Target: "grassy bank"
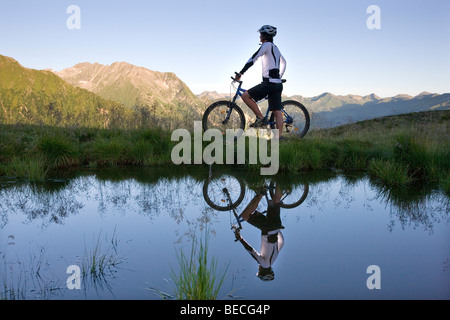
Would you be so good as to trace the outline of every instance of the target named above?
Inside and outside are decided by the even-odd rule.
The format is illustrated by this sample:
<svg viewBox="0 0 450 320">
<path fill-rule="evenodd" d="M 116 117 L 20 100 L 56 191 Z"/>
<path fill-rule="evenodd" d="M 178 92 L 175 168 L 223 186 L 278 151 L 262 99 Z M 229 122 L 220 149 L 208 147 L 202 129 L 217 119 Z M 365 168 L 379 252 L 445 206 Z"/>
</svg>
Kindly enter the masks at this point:
<svg viewBox="0 0 450 320">
<path fill-rule="evenodd" d="M 393 116 L 360 122 L 331 129 L 314 131 L 305 139 L 301 141 L 303 145 L 300 158 L 304 157 L 303 167 L 311 168 L 327 166 L 344 169 L 360 169 L 367 170 L 368 174 L 380 180 L 389 185 L 406 185 L 417 182 L 428 183 L 437 183 L 450 195 L 450 141 L 449 130 L 450 110 L 407 114 L 405 115 Z M 310 148 L 310 152 L 303 153 Z"/>
<path fill-rule="evenodd" d="M 348 170 L 364 170 L 371 176 L 386 184 L 404 186 L 413 183 L 436 183 L 448 194 L 450 194 L 450 148 L 449 127 L 450 111 L 434 111 L 375 119 L 330 129 L 312 131 L 302 140 L 291 139 L 280 145 L 280 170 L 290 172 L 329 168 Z M 171 142 L 171 133 L 160 129 L 114 130 L 79 128 L 62 128 L 25 125 L 0 125 L 0 175 L 12 176 L 33 181 L 43 180 L 52 170 L 71 167 L 98 167 L 124 165 L 172 165 L 171 156 L 172 149 L 178 142 Z M 260 166 L 248 165 L 250 171 Z M 210 143 L 205 141 L 204 147 Z"/>
<path fill-rule="evenodd" d="M 155 165 L 171 163 L 170 155 L 171 147 L 170 134 L 160 129 L 122 130 L 114 130 L 83 128 L 69 128 L 47 127 L 27 125 L 0 125 L 0 175 L 12 176 L 37 181 L 44 179 L 53 170 L 74 167 L 98 167 L 124 165 Z"/>
</svg>

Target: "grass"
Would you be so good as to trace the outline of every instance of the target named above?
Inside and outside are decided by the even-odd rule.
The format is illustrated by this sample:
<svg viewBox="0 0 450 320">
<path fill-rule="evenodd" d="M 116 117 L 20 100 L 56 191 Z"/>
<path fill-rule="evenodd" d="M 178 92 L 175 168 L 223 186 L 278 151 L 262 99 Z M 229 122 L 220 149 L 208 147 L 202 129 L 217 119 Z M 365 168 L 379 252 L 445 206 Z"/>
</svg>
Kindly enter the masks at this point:
<svg viewBox="0 0 450 320">
<path fill-rule="evenodd" d="M 85 244 L 85 251 L 82 257 L 81 266 L 81 273 L 84 289 L 90 285 L 96 289 L 106 289 L 112 292 L 111 286 L 109 282 L 111 278 L 114 278 L 115 274 L 118 270 L 118 266 L 124 261 L 124 258 L 118 255 L 118 241 L 115 235 L 115 230 L 110 240 L 106 239 L 107 247 L 103 248 L 101 244 L 101 232 L 100 232 L 96 241 L 90 250 L 87 250 Z"/>
<path fill-rule="evenodd" d="M 43 160 L 39 158 L 33 159 L 25 159 L 18 157 L 13 157 L 8 163 L 0 168 L 0 174 L 2 173 L 8 176 L 12 176 L 25 179 L 29 181 L 36 182 L 44 181 L 47 175 L 48 170 Z"/>
<path fill-rule="evenodd" d="M 448 197 L 450 197 L 450 172 L 447 172 L 445 176 L 441 179 L 440 180 L 440 186 L 444 192 L 445 192 Z"/>
<path fill-rule="evenodd" d="M 51 169 L 53 168 L 68 167 L 72 166 L 77 164 L 77 153 L 76 146 L 69 141 L 63 136 L 44 136 L 40 138 L 37 142 L 37 151 L 45 161 L 47 167 Z"/>
<path fill-rule="evenodd" d="M 450 110 L 415 113 L 369 120 L 324 130 L 311 130 L 304 139 L 291 139 L 281 144 L 279 151 L 280 170 L 286 172 L 333 168 L 345 170 L 357 170 L 366 171 L 374 178 L 385 182 L 405 185 L 419 181 L 427 183 L 435 183 L 448 193 L 450 166 L 450 138 L 448 134 Z M 178 142 L 171 142 L 171 132 L 156 128 L 145 128 L 132 130 L 83 128 L 75 127 L 62 128 L 24 125 L 0 125 L 0 175 L 12 176 L 35 181 L 43 180 L 52 170 L 71 167 L 112 167 L 120 165 L 137 165 L 142 166 L 161 165 L 172 166 L 171 151 Z M 259 172 L 260 165 L 248 164 L 243 165 L 250 171 Z M 249 160 L 247 147 L 245 159 Z M 204 142 L 203 147 L 207 146 L 210 142 Z M 395 177 L 403 179 L 398 182 Z"/>
<path fill-rule="evenodd" d="M 107 249 L 102 249 L 100 239 L 101 233 L 99 233 L 97 240 L 94 245 L 92 249 L 88 251 L 85 248 L 85 253 L 83 257 L 81 269 L 82 275 L 84 277 L 91 277 L 94 281 L 106 279 L 106 277 L 112 273 L 113 269 L 117 267 L 122 261 L 117 252 L 117 240 L 114 234 L 109 242 L 109 245 Z"/>
<path fill-rule="evenodd" d="M 406 186 L 413 182 L 413 178 L 409 172 L 410 171 L 407 165 L 406 166 L 398 163 L 377 159 L 372 159 L 369 164 L 368 169 L 369 174 L 380 179 L 386 184 L 392 186 L 398 185 L 399 186 Z"/>
<path fill-rule="evenodd" d="M 22 260 L 15 252 L 12 258 L 7 257 L 5 252 L 0 252 L 0 258 L 2 265 L 0 269 L 6 271 L 1 273 L 0 283 L 0 300 L 27 300 L 29 299 L 48 300 L 61 290 L 61 286 L 60 281 L 55 278 L 52 271 L 49 268 L 48 258 L 44 247 L 40 247 L 37 254 L 33 249 L 28 254 L 28 259 Z"/>
<path fill-rule="evenodd" d="M 195 237 L 193 241 L 189 256 L 188 256 L 181 250 L 177 256 L 180 270 L 176 273 L 172 268 L 172 275 L 176 288 L 175 293 L 177 300 L 216 300 L 220 289 L 226 276 L 227 266 L 222 270 L 218 270 L 218 266 L 217 259 L 213 258 L 209 259 L 208 242 L 208 231 L 206 230 L 203 238 L 197 243 Z"/>
<path fill-rule="evenodd" d="M 164 299 L 189 300 L 216 300 L 218 296 L 221 287 L 225 279 L 228 265 L 224 266 L 223 269 L 219 269 L 217 258 L 209 256 L 209 249 L 208 238 L 209 232 L 207 226 L 204 230 L 204 235 L 198 240 L 195 235 L 193 236 L 192 245 L 188 255 L 182 249 L 177 252 L 178 268 L 178 272 L 171 268 L 171 279 L 174 285 L 174 294 L 165 293 L 157 289 L 149 288 Z"/>
<path fill-rule="evenodd" d="M 43 180 L 52 170 L 86 166 L 95 167 L 126 165 L 148 165 L 171 164 L 170 152 L 173 144 L 170 139 L 170 133 L 157 128 L 133 130 L 78 128 L 65 128 L 25 125 L 0 125 L 0 175 L 4 175 L 36 181 Z"/>
<path fill-rule="evenodd" d="M 321 160 L 313 166 L 302 160 L 307 156 L 300 153 L 297 157 L 297 166 L 302 169 L 331 167 L 340 169 L 365 170 L 373 177 L 391 185 L 407 185 L 418 182 L 427 183 L 437 183 L 448 195 L 448 178 L 450 170 L 450 138 L 448 134 L 450 110 L 415 113 L 369 120 L 326 130 L 318 130 L 312 131 L 301 141 L 291 148 L 303 150 L 311 155 L 319 150 L 320 156 L 314 156 Z M 314 143 L 314 152 L 311 151 L 310 143 Z M 296 159 L 289 159 L 290 163 Z M 303 165 L 299 164 L 303 161 Z"/>
</svg>

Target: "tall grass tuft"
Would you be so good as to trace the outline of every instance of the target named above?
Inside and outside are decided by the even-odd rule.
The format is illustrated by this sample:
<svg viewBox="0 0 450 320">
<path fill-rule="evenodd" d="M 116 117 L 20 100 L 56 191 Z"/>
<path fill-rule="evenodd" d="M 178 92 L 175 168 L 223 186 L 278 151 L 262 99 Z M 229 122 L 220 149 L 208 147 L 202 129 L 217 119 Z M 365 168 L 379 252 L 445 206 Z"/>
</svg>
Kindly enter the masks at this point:
<svg viewBox="0 0 450 320">
<path fill-rule="evenodd" d="M 301 163 L 299 163 L 299 153 L 298 144 L 296 143 L 289 143 L 291 144 L 280 145 L 279 153 L 279 157 L 280 169 L 289 171 L 293 172 L 297 171 L 301 169 Z"/>
<path fill-rule="evenodd" d="M 370 148 L 370 144 L 366 142 L 355 140 L 343 140 L 339 145 L 339 155 L 336 161 L 336 166 L 340 168 L 365 169 L 369 160 Z"/>
<path fill-rule="evenodd" d="M 13 157 L 11 161 L 6 164 L 2 166 L 1 173 L 2 173 L 8 176 L 12 176 L 20 179 L 24 179 L 28 180 L 32 182 L 40 182 L 45 180 L 48 170 L 46 166 L 45 161 L 40 158 L 33 159 L 29 158 L 24 159 L 20 157 Z"/>
<path fill-rule="evenodd" d="M 97 240 L 92 249 L 88 251 L 85 246 L 85 252 L 82 259 L 81 268 L 83 278 L 89 279 L 94 286 L 98 286 L 107 285 L 108 277 L 112 276 L 117 270 L 118 265 L 123 262 L 123 258 L 118 255 L 117 248 L 117 238 L 115 238 L 115 232 L 109 241 L 107 249 L 102 248 L 100 239 L 101 237 L 101 233 L 99 233 Z"/>
<path fill-rule="evenodd" d="M 171 159 L 166 155 L 170 155 L 171 151 L 171 139 L 169 133 L 159 128 L 148 128 L 137 132 L 135 140 L 136 142 L 132 148 L 133 156 L 134 154 L 142 159 L 144 164 L 157 164 L 161 163 L 166 162 Z"/>
<path fill-rule="evenodd" d="M 368 168 L 368 172 L 371 176 L 379 179 L 388 185 L 395 186 L 395 185 L 404 186 L 410 184 L 414 180 L 410 173 L 408 166 L 403 164 L 391 161 L 387 161 L 378 159 L 372 159 L 369 163 Z"/>
<path fill-rule="evenodd" d="M 68 167 L 73 165 L 77 163 L 76 159 L 76 153 L 74 145 L 64 137 L 56 135 L 58 136 L 45 136 L 41 138 L 37 143 L 37 148 L 39 152 L 44 158 L 49 168 L 53 168 Z"/>
<path fill-rule="evenodd" d="M 446 177 L 450 171 L 450 143 L 442 145 L 434 145 L 432 149 L 429 164 L 427 171 L 427 180 L 439 181 L 446 178 Z"/>
<path fill-rule="evenodd" d="M 323 154 L 319 148 L 318 149 L 319 144 L 314 141 L 305 142 L 298 145 L 299 151 L 297 155 L 297 164 L 299 168 L 304 169 L 316 169 L 325 166 Z"/>
<path fill-rule="evenodd" d="M 221 270 L 218 269 L 218 264 L 217 259 L 213 258 L 209 259 L 208 242 L 207 234 L 209 234 L 206 227 L 205 237 L 198 242 L 194 236 L 190 254 L 186 255 L 181 249 L 177 257 L 180 269 L 177 274 L 172 268 L 172 278 L 175 284 L 176 290 L 176 300 L 213 300 L 217 299 L 218 294 L 226 275 L 228 265 Z"/>
<path fill-rule="evenodd" d="M 93 152 L 97 163 L 102 164 L 115 165 L 120 164 L 123 160 L 126 153 L 127 147 L 130 142 L 126 139 L 120 136 L 115 136 L 110 138 L 104 137 L 98 139 L 94 142 L 93 147 Z"/>
<path fill-rule="evenodd" d="M 450 171 L 449 171 L 442 177 L 440 181 L 440 185 L 445 194 L 449 197 L 450 197 Z"/>
<path fill-rule="evenodd" d="M 394 159 L 398 162 L 408 166 L 412 175 L 418 178 L 423 178 L 429 170 L 431 161 L 431 157 L 424 142 L 419 141 L 419 139 L 409 134 L 403 134 L 398 136 L 395 140 L 394 153 Z"/>
</svg>

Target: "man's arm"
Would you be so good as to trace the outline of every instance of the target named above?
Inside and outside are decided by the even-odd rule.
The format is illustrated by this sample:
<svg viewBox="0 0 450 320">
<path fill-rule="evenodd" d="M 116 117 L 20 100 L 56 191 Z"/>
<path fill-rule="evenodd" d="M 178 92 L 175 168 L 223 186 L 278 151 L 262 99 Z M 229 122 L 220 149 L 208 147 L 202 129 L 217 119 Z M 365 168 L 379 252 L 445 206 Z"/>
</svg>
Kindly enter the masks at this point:
<svg viewBox="0 0 450 320">
<path fill-rule="evenodd" d="M 239 231 L 237 231 L 235 232 L 236 240 L 238 241 L 242 244 L 245 249 L 258 263 L 260 262 L 259 260 L 261 257 L 259 253 L 241 236 Z"/>
<path fill-rule="evenodd" d="M 266 43 L 263 43 L 256 53 L 249 59 L 243 68 L 239 73 L 237 81 L 238 80 L 239 80 L 242 75 L 257 61 L 257 59 L 263 55 L 267 49 L 267 45 L 264 44 Z"/>
</svg>

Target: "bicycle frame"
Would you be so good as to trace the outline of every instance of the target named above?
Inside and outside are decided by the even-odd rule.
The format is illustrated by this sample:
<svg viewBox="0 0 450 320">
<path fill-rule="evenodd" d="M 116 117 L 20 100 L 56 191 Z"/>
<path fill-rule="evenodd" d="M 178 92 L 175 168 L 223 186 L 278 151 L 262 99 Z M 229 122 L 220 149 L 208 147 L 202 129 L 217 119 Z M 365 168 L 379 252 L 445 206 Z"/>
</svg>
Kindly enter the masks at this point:
<svg viewBox="0 0 450 320">
<path fill-rule="evenodd" d="M 242 88 L 243 81 L 238 81 L 232 77 L 233 81 L 234 82 L 238 82 L 239 84 L 238 89 L 237 87 L 236 92 L 231 102 L 231 107 L 235 104 L 238 98 L 238 97 L 242 97 L 242 96 L 247 90 Z M 290 124 L 293 120 L 291 116 L 282 108 L 281 111 L 285 117 L 287 119 L 283 122 L 286 124 Z M 232 108 L 232 107 L 228 110 L 228 111 L 226 119 L 223 121 L 223 125 L 227 123 L 231 114 Z M 271 112 L 269 108 L 267 108 L 266 114 L 264 118 L 264 119 L 268 120 L 269 118 L 269 113 Z M 267 97 L 263 99 L 255 102 L 255 103 L 259 104 L 269 99 Z M 269 125 L 276 125 L 275 121 L 267 121 L 268 126 Z"/>
<path fill-rule="evenodd" d="M 242 227 L 238 214 L 237 214 L 234 206 L 232 206 L 232 203 L 230 195 L 227 188 L 224 188 L 223 191 L 227 197 L 227 198 L 230 208 L 232 211 L 239 226 L 239 229 L 242 229 Z"/>
<path fill-rule="evenodd" d="M 241 230 L 243 229 L 242 226 L 240 218 L 235 209 L 236 209 L 236 206 L 233 206 L 232 203 L 231 197 L 227 188 L 225 188 L 221 191 L 223 191 L 226 197 L 229 204 L 229 208 L 233 213 L 235 217 L 237 223 L 239 227 L 238 229 Z M 266 185 L 264 187 L 264 196 L 267 202 L 268 203 L 269 203 L 269 199 L 268 192 L 271 187 Z M 261 213 L 266 213 L 266 211 L 265 211 Z"/>
</svg>

